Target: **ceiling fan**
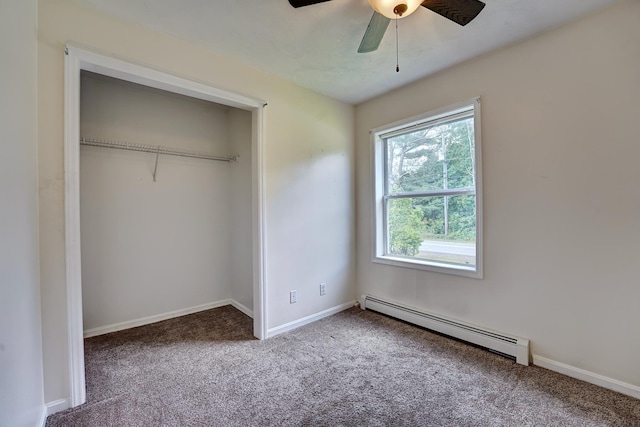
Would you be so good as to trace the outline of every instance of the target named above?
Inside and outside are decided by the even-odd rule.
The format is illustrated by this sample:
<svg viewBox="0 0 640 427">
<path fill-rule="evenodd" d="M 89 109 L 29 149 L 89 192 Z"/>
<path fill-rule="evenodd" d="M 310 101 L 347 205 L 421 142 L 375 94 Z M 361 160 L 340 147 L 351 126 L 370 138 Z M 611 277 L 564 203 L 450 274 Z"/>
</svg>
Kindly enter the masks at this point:
<svg viewBox="0 0 640 427">
<path fill-rule="evenodd" d="M 478 15 L 485 5 L 482 1 L 475 0 L 368 0 L 374 12 L 357 52 L 366 53 L 377 50 L 386 31 L 391 19 L 398 19 L 406 17 L 422 6 L 462 26 L 466 25 Z M 296 8 L 322 3 L 331 0 L 288 0 L 291 5 Z"/>
</svg>

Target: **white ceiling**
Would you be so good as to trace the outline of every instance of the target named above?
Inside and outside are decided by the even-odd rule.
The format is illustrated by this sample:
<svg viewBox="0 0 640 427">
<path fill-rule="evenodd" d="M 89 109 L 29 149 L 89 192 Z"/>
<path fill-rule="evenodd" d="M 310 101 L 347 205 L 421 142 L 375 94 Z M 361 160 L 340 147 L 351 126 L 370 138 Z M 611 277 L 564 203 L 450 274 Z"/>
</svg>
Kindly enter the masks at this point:
<svg viewBox="0 0 640 427">
<path fill-rule="evenodd" d="M 399 21 L 399 49 L 400 73 L 395 73 L 396 49 L 394 23 L 390 25 L 379 49 L 374 53 L 358 54 L 357 49 L 373 12 L 367 0 L 336 0 L 296 9 L 286 0 L 76 0 L 99 10 L 205 47 L 218 54 L 234 58 L 308 88 L 349 103 L 358 103 L 491 50 L 510 44 L 582 16 L 610 4 L 616 0 L 485 0 L 486 6 L 477 18 L 463 28 L 422 7 L 412 15 Z"/>
</svg>

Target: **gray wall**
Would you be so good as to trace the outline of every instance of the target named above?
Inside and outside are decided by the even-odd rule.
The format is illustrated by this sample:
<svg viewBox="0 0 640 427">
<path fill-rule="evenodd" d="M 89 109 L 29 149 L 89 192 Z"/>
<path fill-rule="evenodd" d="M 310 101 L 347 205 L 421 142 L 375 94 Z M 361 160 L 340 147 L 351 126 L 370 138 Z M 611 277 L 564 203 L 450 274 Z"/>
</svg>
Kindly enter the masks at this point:
<svg viewBox="0 0 640 427">
<path fill-rule="evenodd" d="M 638 123 L 640 91 L 640 25 L 640 1 L 622 1 L 599 13 L 520 43 L 455 67 L 358 106 L 356 110 L 358 222 L 358 292 L 385 297 L 465 321 L 531 339 L 533 355 L 560 367 L 564 364 L 634 386 L 640 386 L 638 326 L 640 319 L 637 267 L 640 262 L 640 183 Z M 482 130 L 484 185 L 484 281 L 376 264 L 371 263 L 372 191 L 369 129 L 477 96 L 482 97 Z"/>
<path fill-rule="evenodd" d="M 37 54 L 36 21 L 37 2 L 33 0 L 15 1 L 1 0 L 0 5 L 0 55 L 2 59 L 0 87 L 0 127 L 2 134 L 2 153 L 0 157 L 0 192 L 2 199 L 0 206 L 0 426 L 35 426 L 44 412 L 41 334 L 40 289 L 38 265 L 37 210 Z"/>
<path fill-rule="evenodd" d="M 112 52 L 190 79 L 268 102 L 265 114 L 264 147 L 265 226 L 266 242 L 267 329 L 273 329 L 355 300 L 355 223 L 354 196 L 353 107 L 212 53 L 203 48 L 97 12 L 72 0 L 47 0 L 39 4 L 39 115 L 40 251 L 43 309 L 45 401 L 68 398 L 70 394 L 66 315 L 66 288 L 64 246 L 64 167 L 63 163 L 64 87 L 64 41 L 71 40 L 108 52 Z M 298 304 L 289 304 L 289 292 L 292 288 L 298 291 Z M 327 296 L 319 296 L 320 282 L 327 282 Z M 233 296 L 247 302 L 250 296 Z M 167 171 L 160 166 L 158 179 Z M 232 277 L 240 277 L 235 268 Z"/>
<path fill-rule="evenodd" d="M 80 194 L 84 329 L 94 329 L 228 300 L 236 293 L 253 309 L 246 295 L 252 295 L 252 276 L 232 280 L 238 270 L 251 272 L 251 116 L 250 112 L 234 113 L 228 107 L 92 74 L 83 74 L 81 88 L 81 117 L 80 134 L 85 137 L 186 149 L 221 155 L 234 155 L 242 148 L 243 163 L 227 162 L 159 155 L 155 183 L 153 177 L 156 156 L 152 154 L 82 146 L 80 161 Z M 249 120 L 232 128 L 235 119 L 248 116 Z M 236 199 L 249 202 L 249 208 L 239 205 Z M 235 239 L 250 243 L 243 246 L 235 245 Z"/>
<path fill-rule="evenodd" d="M 233 108 L 228 111 L 228 134 L 233 153 L 240 156 L 239 163 L 235 164 L 230 169 L 230 188 L 231 196 L 229 206 L 231 213 L 230 229 L 232 233 L 230 237 L 231 298 L 246 307 L 253 310 L 253 272 L 251 266 L 253 248 L 252 243 L 252 167 L 251 144 L 252 116 L 250 112 Z"/>
</svg>

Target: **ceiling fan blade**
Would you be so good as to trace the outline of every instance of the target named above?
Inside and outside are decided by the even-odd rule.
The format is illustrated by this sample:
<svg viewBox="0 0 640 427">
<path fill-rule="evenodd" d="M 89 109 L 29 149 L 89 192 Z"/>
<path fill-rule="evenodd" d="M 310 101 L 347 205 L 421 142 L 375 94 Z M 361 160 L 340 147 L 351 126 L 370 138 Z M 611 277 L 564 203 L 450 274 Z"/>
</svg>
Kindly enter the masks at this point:
<svg viewBox="0 0 640 427">
<path fill-rule="evenodd" d="M 377 50 L 385 33 L 390 22 L 390 19 L 376 12 L 374 12 L 366 30 L 364 36 L 358 49 L 358 53 L 368 53 Z"/>
<path fill-rule="evenodd" d="M 289 0 L 289 3 L 295 8 L 312 5 L 319 3 L 325 2 L 331 0 Z"/>
<path fill-rule="evenodd" d="M 466 25 L 478 15 L 485 5 L 482 1 L 476 0 L 424 0 L 421 5 L 426 8 L 462 26 Z"/>
</svg>

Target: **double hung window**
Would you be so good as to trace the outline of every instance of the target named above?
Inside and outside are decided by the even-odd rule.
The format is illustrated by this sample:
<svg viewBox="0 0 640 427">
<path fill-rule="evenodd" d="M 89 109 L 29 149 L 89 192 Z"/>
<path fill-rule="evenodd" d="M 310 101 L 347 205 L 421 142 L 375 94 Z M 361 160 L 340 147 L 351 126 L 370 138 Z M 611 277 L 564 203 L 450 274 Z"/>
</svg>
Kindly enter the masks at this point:
<svg viewBox="0 0 640 427">
<path fill-rule="evenodd" d="M 373 131 L 375 183 L 375 204 L 374 261 L 383 263 L 482 278 L 481 164 L 480 127 L 480 99 L 470 101 L 389 125 Z"/>
</svg>

